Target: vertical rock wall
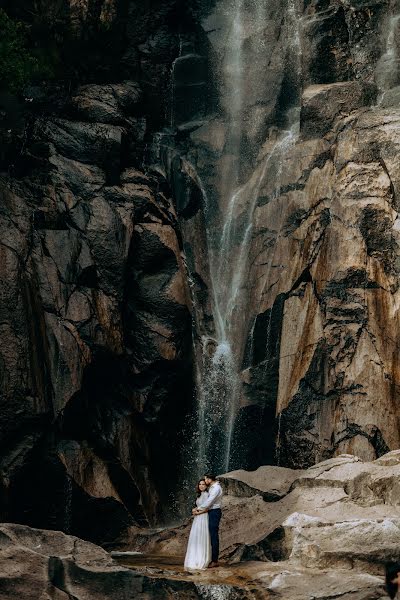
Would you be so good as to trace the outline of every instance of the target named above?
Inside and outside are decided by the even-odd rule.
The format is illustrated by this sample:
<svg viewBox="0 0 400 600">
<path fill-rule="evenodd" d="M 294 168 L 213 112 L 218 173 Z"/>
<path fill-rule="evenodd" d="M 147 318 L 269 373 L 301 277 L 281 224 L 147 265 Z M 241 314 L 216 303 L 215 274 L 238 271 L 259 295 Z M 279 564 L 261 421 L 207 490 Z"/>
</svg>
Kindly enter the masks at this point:
<svg viewBox="0 0 400 600">
<path fill-rule="evenodd" d="M 168 516 L 182 441 L 182 428 L 193 409 L 192 315 L 196 320 L 196 335 L 213 335 L 205 221 L 218 215 L 218 196 L 227 184 L 220 175 L 225 163 L 238 170 L 238 182 L 256 193 L 246 286 L 250 306 L 240 322 L 243 390 L 234 441 L 240 466 L 253 468 L 271 462 L 302 467 L 344 451 L 368 460 L 398 446 L 398 269 L 399 119 L 396 68 L 398 37 L 396 3 L 366 1 L 248 2 L 248 18 L 242 30 L 245 77 L 241 164 L 235 166 L 226 119 L 228 91 L 220 86 L 233 66 L 224 60 L 224 38 L 235 1 L 185 2 L 75 2 L 43 3 L 27 14 L 24 2 L 5 3 L 11 17 L 30 20 L 33 41 L 43 39 L 56 64 L 53 82 L 30 87 L 24 99 L 1 94 L 2 111 L 0 268 L 1 518 L 38 526 L 60 528 L 98 542 L 108 542 L 132 526 L 153 523 Z M 300 135 L 276 155 L 273 150 L 300 110 Z M 263 47 L 261 62 L 253 57 Z"/>
<path fill-rule="evenodd" d="M 196 208 L 223 228 L 225 221 L 224 175 L 232 161 L 232 132 L 228 130 L 227 87 L 238 69 L 246 69 L 245 86 L 236 92 L 243 95 L 241 120 L 235 124 L 243 148 L 237 170 L 242 198 L 253 203 L 254 189 L 257 194 L 252 221 L 252 238 L 248 248 L 249 268 L 244 287 L 251 301 L 245 315 L 238 315 L 236 345 L 244 346 L 242 372 L 243 389 L 234 442 L 237 466 L 253 468 L 271 461 L 300 468 L 339 453 L 350 452 L 369 460 L 399 446 L 398 371 L 398 214 L 397 199 L 398 167 L 398 16 L 400 9 L 396 3 L 348 2 L 249 2 L 240 22 L 240 66 L 227 60 L 226 38 L 240 3 L 222 0 L 206 10 L 200 22 L 207 36 L 219 101 L 192 133 L 180 125 L 180 152 L 185 158 L 178 167 L 186 172 L 203 199 Z M 201 329 L 205 335 L 213 335 L 211 308 L 204 290 L 212 287 L 201 233 L 204 223 L 195 210 L 183 216 L 183 229 L 191 258 L 197 305 L 203 313 Z M 242 250 L 240 226 L 246 210 L 244 199 L 236 214 L 238 237 L 226 260 L 235 261 Z M 287 143 L 281 142 L 299 110 L 300 132 Z M 246 340 L 239 334 L 244 324 L 247 328 Z M 252 182 L 259 179 L 259 190 Z"/>
<path fill-rule="evenodd" d="M 339 453 L 352 453 L 369 460 L 399 446 L 398 345 L 399 332 L 398 293 L 398 208 L 397 203 L 399 114 L 396 106 L 383 108 L 379 102 L 383 90 L 378 87 L 374 69 L 379 71 L 378 59 L 384 54 L 393 8 L 375 4 L 346 4 L 331 2 L 328 6 L 311 3 L 306 7 L 301 22 L 304 50 L 302 67 L 305 84 L 301 101 L 300 138 L 286 158 L 277 182 L 267 180 L 255 215 L 260 234 L 252 247 L 254 282 L 254 301 L 259 302 L 257 346 L 266 345 L 259 324 L 265 315 L 273 323 L 271 332 L 276 342 L 276 359 L 264 353 L 248 375 L 250 395 L 261 387 L 271 370 L 275 368 L 276 459 L 286 465 L 302 467 Z M 278 299 L 283 306 L 276 321 L 270 314 Z M 339 36 L 341 23 L 345 34 Z"/>
<path fill-rule="evenodd" d="M 65 62 L 59 75 L 65 78 L 30 87 L 28 98 L 12 98 L 5 109 L 3 123 L 10 128 L 2 156 L 0 234 L 1 343 L 0 348 L 1 425 L 0 440 L 1 519 L 37 526 L 61 529 L 101 543 L 110 542 L 131 526 L 153 524 L 171 517 L 175 509 L 171 495 L 176 485 L 171 469 L 179 465 L 182 441 L 179 435 L 191 409 L 193 394 L 191 319 L 181 240 L 170 188 L 162 174 L 142 168 L 148 140 L 168 111 L 169 72 L 179 45 L 175 2 L 160 3 L 151 9 L 138 3 L 108 2 L 65 2 L 58 5 L 43 2 L 40 15 L 32 7 L 33 28 L 40 26 Z M 26 7 L 17 2 L 8 12 L 16 18 L 27 18 Z M 9 125 L 18 105 L 17 126 Z"/>
</svg>

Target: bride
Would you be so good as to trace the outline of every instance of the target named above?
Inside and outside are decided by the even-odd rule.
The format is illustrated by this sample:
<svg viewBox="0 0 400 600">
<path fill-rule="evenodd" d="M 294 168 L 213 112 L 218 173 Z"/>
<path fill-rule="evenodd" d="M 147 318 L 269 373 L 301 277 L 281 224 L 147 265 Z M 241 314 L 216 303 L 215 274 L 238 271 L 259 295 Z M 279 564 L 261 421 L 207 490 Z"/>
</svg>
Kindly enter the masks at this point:
<svg viewBox="0 0 400 600">
<path fill-rule="evenodd" d="M 207 568 L 211 560 L 211 546 L 208 519 L 208 513 L 206 512 L 194 516 L 192 527 L 190 533 L 184 564 L 185 570 L 201 570 Z M 196 507 L 200 506 L 208 496 L 207 486 L 204 480 L 199 480 L 197 487 L 197 494 Z"/>
</svg>

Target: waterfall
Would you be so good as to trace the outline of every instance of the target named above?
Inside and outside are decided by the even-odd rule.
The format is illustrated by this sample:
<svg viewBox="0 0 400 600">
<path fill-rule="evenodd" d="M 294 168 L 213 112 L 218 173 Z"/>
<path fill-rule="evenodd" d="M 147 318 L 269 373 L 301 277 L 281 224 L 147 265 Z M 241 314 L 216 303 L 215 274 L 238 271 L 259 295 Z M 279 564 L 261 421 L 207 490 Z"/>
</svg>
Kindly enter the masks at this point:
<svg viewBox="0 0 400 600">
<path fill-rule="evenodd" d="M 385 51 L 378 62 L 376 69 L 376 79 L 378 87 L 381 93 L 377 103 L 381 104 L 385 101 L 385 96 L 387 92 L 400 84 L 400 64 L 399 43 L 400 11 L 389 17 L 385 31 Z"/>
<path fill-rule="evenodd" d="M 72 479 L 67 473 L 65 476 L 65 488 L 64 492 L 65 496 L 64 513 L 64 530 L 67 534 L 71 533 L 72 515 L 72 500 L 73 492 Z"/>
<path fill-rule="evenodd" d="M 250 279 L 250 253 L 253 241 L 256 209 L 262 187 L 272 178 L 275 198 L 279 195 L 285 158 L 296 142 L 299 122 L 299 108 L 289 102 L 285 109 L 284 128 L 280 131 L 269 122 L 275 106 L 268 107 L 264 97 L 269 95 L 269 71 L 265 56 L 272 49 L 267 41 L 276 32 L 267 28 L 272 22 L 268 0 L 219 0 L 213 22 L 219 23 L 217 32 L 211 23 L 209 31 L 214 32 L 215 54 L 218 58 L 219 87 L 219 103 L 225 138 L 224 147 L 215 167 L 217 178 L 211 186 L 205 180 L 209 174 L 196 167 L 196 153 L 191 154 L 187 145 L 180 148 L 172 141 L 171 131 L 155 135 L 153 154 L 158 156 L 170 180 L 175 182 L 172 165 L 180 165 L 181 171 L 200 193 L 202 198 L 202 219 L 190 224 L 182 223 L 182 235 L 190 238 L 194 253 L 205 258 L 202 272 L 196 274 L 196 265 L 188 266 L 188 278 L 191 284 L 194 315 L 197 403 L 197 426 L 187 447 L 197 444 L 195 461 L 197 473 L 212 470 L 218 473 L 225 472 L 232 466 L 236 448 L 232 447 L 237 417 L 246 400 L 243 390 L 242 372 L 244 355 L 248 334 L 255 321 L 255 315 L 250 312 L 251 289 L 254 284 Z M 281 58 L 287 62 L 288 78 L 292 83 L 294 99 L 298 96 L 301 73 L 301 43 L 296 0 L 287 0 L 284 6 L 281 36 L 285 39 Z M 196 276 L 200 274 L 208 289 L 208 306 L 200 306 L 196 297 Z M 178 65 L 190 56 L 182 53 L 182 46 L 179 56 L 172 65 L 172 77 L 176 72 Z M 176 88 L 173 81 L 171 88 L 171 112 L 173 116 Z M 203 238 L 193 235 L 193 227 L 203 229 Z M 178 122 L 171 118 L 169 126 L 177 126 Z"/>
<path fill-rule="evenodd" d="M 236 249 L 233 237 L 236 232 L 236 216 L 235 211 L 240 201 L 241 191 L 238 185 L 241 154 L 244 81 L 243 42 L 245 9 L 243 0 L 235 0 L 227 16 L 231 19 L 231 24 L 226 42 L 224 103 L 228 128 L 229 147 L 232 160 L 230 164 L 221 174 L 223 184 L 219 204 L 220 219 L 214 224 L 207 219 L 207 233 L 212 307 L 215 330 L 215 339 L 202 338 L 202 358 L 199 376 L 198 400 L 199 404 L 199 464 L 218 472 L 228 470 L 231 451 L 232 433 L 241 390 L 239 371 L 240 366 L 239 357 L 232 331 L 232 320 L 236 297 L 243 282 L 241 275 L 247 254 L 247 245 L 251 227 L 247 222 L 244 238 Z M 221 218 L 224 223 L 221 233 Z M 240 271 L 235 276 L 235 269 Z"/>
<path fill-rule="evenodd" d="M 224 65 L 225 81 L 223 101 L 228 129 L 228 143 L 230 160 L 221 174 L 221 192 L 218 202 L 219 211 L 217 217 L 206 218 L 208 256 L 213 317 L 215 328 L 215 337 L 203 336 L 199 377 L 198 401 L 199 439 L 199 468 L 211 468 L 219 472 L 229 470 L 233 452 L 232 444 L 235 422 L 242 400 L 241 368 L 249 321 L 249 254 L 252 242 L 254 214 L 260 191 L 273 162 L 275 166 L 275 189 L 278 194 L 284 158 L 297 139 L 299 111 L 292 111 L 288 129 L 278 136 L 269 153 L 258 161 L 250 177 L 243 184 L 239 183 L 241 167 L 247 160 L 246 152 L 242 150 L 246 130 L 244 98 L 245 80 L 247 73 L 243 48 L 246 27 L 258 33 L 252 41 L 252 59 L 257 60 L 258 53 L 263 52 L 263 38 L 260 32 L 266 17 L 266 3 L 261 1 L 255 3 L 253 16 L 248 12 L 249 6 L 242 0 L 235 0 L 234 8 L 231 12 L 232 23 L 227 40 Z M 296 22 L 294 1 L 289 0 L 287 17 L 287 29 L 292 33 Z M 298 64 L 300 59 L 300 37 L 297 28 L 291 41 Z M 205 208 L 211 204 L 201 184 Z"/>
<path fill-rule="evenodd" d="M 272 163 L 276 163 L 275 195 L 279 193 L 279 183 L 282 172 L 284 158 L 293 146 L 297 138 L 298 126 L 297 121 L 290 129 L 285 131 L 277 139 L 271 151 L 260 163 L 248 181 L 238 189 L 233 192 L 228 204 L 224 227 L 220 235 L 212 239 L 213 249 L 209 254 L 213 307 L 216 335 L 215 339 L 203 338 L 203 346 L 199 396 L 199 426 L 200 448 L 199 464 L 203 462 L 202 457 L 209 457 L 204 466 L 220 470 L 228 471 L 232 455 L 232 439 L 235 421 L 240 405 L 242 390 L 240 372 L 249 317 L 249 294 L 247 278 L 249 267 L 249 251 L 251 246 L 254 214 L 261 187 Z"/>
<path fill-rule="evenodd" d="M 182 37 L 179 35 L 179 54 L 174 60 L 171 67 L 170 84 L 170 99 L 169 106 L 167 102 L 166 108 L 167 112 L 166 119 L 172 129 L 175 123 L 174 107 L 175 103 L 175 74 L 176 66 L 180 59 L 182 55 L 183 45 Z"/>
<path fill-rule="evenodd" d="M 277 466 L 280 466 L 280 462 L 281 444 L 281 424 L 282 412 L 280 412 L 278 416 L 278 429 L 277 433 L 276 452 L 276 460 Z"/>
</svg>

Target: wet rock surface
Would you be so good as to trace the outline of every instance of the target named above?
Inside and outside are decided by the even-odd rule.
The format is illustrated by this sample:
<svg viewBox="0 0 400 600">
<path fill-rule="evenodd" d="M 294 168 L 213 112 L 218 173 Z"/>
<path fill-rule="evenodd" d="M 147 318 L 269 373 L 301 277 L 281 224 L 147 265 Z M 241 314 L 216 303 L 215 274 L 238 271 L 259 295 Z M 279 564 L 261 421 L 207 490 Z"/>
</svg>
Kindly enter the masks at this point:
<svg viewBox="0 0 400 600">
<path fill-rule="evenodd" d="M 43 89 L 42 101 L 34 90 L 20 119 L 24 137 L 22 149 L 15 138 L 16 161 L 10 165 L 11 155 L 2 153 L 0 235 L 1 338 L 0 361 L 1 413 L 0 512 L 3 518 L 35 526 L 62 529 L 98 543 L 110 543 L 129 527 L 157 522 L 174 509 L 167 504 L 173 486 L 167 472 L 170 462 L 178 464 L 181 450 L 180 430 L 191 408 L 193 392 L 190 303 L 180 233 L 170 187 L 161 173 L 144 169 L 145 136 L 149 137 L 149 81 L 164 87 L 171 60 L 159 54 L 164 43 L 174 52 L 178 34 L 167 22 L 174 3 L 154 8 L 151 24 L 145 8 L 139 8 L 134 21 L 121 14 L 121 2 L 97 3 L 96 11 L 85 3 L 65 2 L 63 9 L 43 3 L 42 23 L 61 54 L 70 46 L 64 65 L 66 78 L 73 66 L 75 54 L 91 44 L 92 54 L 105 53 L 110 40 L 123 37 L 125 48 L 118 42 L 90 76 L 79 71 L 78 82 L 51 84 Z M 139 46 L 150 42 L 149 47 L 136 56 L 136 64 L 126 65 Z M 24 12 L 18 1 L 9 13 L 21 18 Z M 54 42 L 54 21 L 59 19 L 60 32 Z"/>
<path fill-rule="evenodd" d="M 263 250 L 258 241 L 254 250 L 256 258 L 255 270 L 265 282 L 257 291 L 255 298 L 264 290 L 275 289 L 264 294 L 266 311 L 276 294 L 283 294 L 284 302 L 280 316 L 279 347 L 279 376 L 276 411 L 280 414 L 277 455 L 284 465 L 300 467 L 341 452 L 355 453 L 365 459 L 374 458 L 399 445 L 397 418 L 397 367 L 391 350 L 392 338 L 386 328 L 389 322 L 396 331 L 397 312 L 393 303 L 397 293 L 396 256 L 397 241 L 396 224 L 396 176 L 394 162 L 397 115 L 376 109 L 370 112 L 364 110 L 337 122 L 331 140 L 303 142 L 300 138 L 289 161 L 296 165 L 291 175 L 287 172 L 280 178 L 280 197 L 259 208 L 259 223 L 276 222 L 278 211 L 280 223 L 272 235 L 275 242 L 273 248 Z M 278 269 L 267 272 L 256 264 L 279 263 Z M 253 372 L 257 383 L 266 373 L 258 369 Z M 289 264 L 284 255 L 292 256 Z M 301 160 L 309 153 L 304 164 Z"/>
<path fill-rule="evenodd" d="M 339 557 L 315 552 L 315 548 L 323 549 L 323 526 L 317 518 L 294 513 L 283 525 L 288 533 L 288 542 L 292 551 L 290 556 L 269 561 L 251 557 L 239 563 L 222 562 L 219 568 L 189 573 L 183 571 L 183 557 L 179 555 L 139 554 L 132 552 L 113 553 L 113 557 L 99 547 L 75 537 L 56 531 L 46 531 L 13 524 L 2 524 L 0 528 L 0 559 L 1 575 L 0 589 L 4 600 L 23 596 L 28 600 L 42 596 L 60 599 L 73 597 L 79 600 L 94 600 L 108 598 L 113 600 L 144 599 L 166 600 L 172 597 L 191 600 L 198 599 L 223 598 L 227 600 L 261 600 L 269 598 L 309 599 L 311 595 L 319 599 L 340 598 L 347 600 L 380 600 L 384 598 L 383 579 L 379 568 L 371 575 L 371 561 L 381 558 L 368 552 L 367 547 L 362 546 L 369 562 L 356 561 L 351 564 L 345 560 L 345 552 Z M 347 522 L 348 530 L 340 529 L 347 538 L 361 533 L 360 545 L 373 537 L 363 521 Z M 317 527 L 317 539 L 311 540 L 303 537 Z M 304 564 L 304 556 L 300 557 L 299 549 L 307 553 L 308 564 Z M 352 551 L 350 541 L 347 561 Z M 337 530 L 330 535 L 337 536 Z"/>
<path fill-rule="evenodd" d="M 220 106 L 206 119 L 181 125 L 171 152 L 171 137 L 158 156 L 179 202 L 178 209 L 197 319 L 196 332 L 202 342 L 216 337 L 213 295 L 223 272 L 232 269 L 231 286 L 238 299 L 230 324 L 242 387 L 233 435 L 231 467 L 254 469 L 263 464 L 277 464 L 300 469 L 341 453 L 354 453 L 369 461 L 399 446 L 397 340 L 398 234 L 397 229 L 398 135 L 395 81 L 382 75 L 394 69 L 398 44 L 397 5 L 326 2 L 288 3 L 282 15 L 282 4 L 252 5 L 237 26 L 237 60 L 222 48 L 238 9 L 238 3 L 221 1 L 202 14 L 200 23 L 212 49 L 212 69 L 216 74 Z M 235 205 L 234 221 L 217 276 L 213 278 L 209 257 L 220 252 L 220 238 Z M 240 107 L 229 121 L 232 85 L 239 87 Z M 241 201 L 234 203 L 228 186 L 235 177 Z M 259 71 L 268 70 L 268 90 Z M 229 300 L 218 309 L 224 315 Z M 298 130 L 293 127 L 298 112 Z"/>
<path fill-rule="evenodd" d="M 171 467 L 179 464 L 183 428 L 193 410 L 194 367 L 203 334 L 209 337 L 209 353 L 215 345 L 205 220 L 220 217 L 216 200 L 228 184 L 220 175 L 226 162 L 254 205 L 245 288 L 249 298 L 246 311 L 237 315 L 242 393 L 232 446 L 239 451 L 231 468 L 278 464 L 288 469 L 278 483 L 266 466 L 258 475 L 238 473 L 226 481 L 233 523 L 245 505 L 250 526 L 236 555 L 260 557 L 265 552 L 256 535 L 267 505 L 274 526 L 265 538 L 293 512 L 303 513 L 309 502 L 320 524 L 305 527 L 304 538 L 330 531 L 312 489 L 326 488 L 333 503 L 341 502 L 362 519 L 368 504 L 393 502 L 397 485 L 391 474 L 386 485 L 374 468 L 366 476 L 362 466 L 400 445 L 398 418 L 399 171 L 400 115 L 396 102 L 399 81 L 389 76 L 397 59 L 396 5 L 385 2 L 325 2 L 252 4 L 240 30 L 245 79 L 240 136 L 238 122 L 229 130 L 227 119 L 231 90 L 217 83 L 218 76 L 230 77 L 235 57 L 225 61 L 224 42 L 236 2 L 156 2 L 151 5 L 134 2 L 43 2 L 39 22 L 65 71 L 65 81 L 56 71 L 54 83 L 32 87 L 24 98 L 0 98 L 2 110 L 0 261 L 1 513 L 4 519 L 45 527 L 61 528 L 99 543 L 110 543 L 140 529 L 168 518 L 173 511 Z M 360 479 L 334 480 L 292 473 L 343 453 L 356 454 L 362 460 L 348 463 Z M 5 3 L 13 18 L 26 18 L 23 2 Z M 245 226 L 242 203 L 234 236 L 238 241 Z M 299 114 L 300 131 L 287 136 L 293 114 Z M 240 166 L 232 149 L 236 143 L 243 149 Z M 281 531 L 269 554 L 280 553 Z M 262 47 L 262 61 L 254 60 L 255 48 Z M 227 263 L 234 264 L 236 248 L 231 249 Z M 322 563 L 332 550 L 324 545 Z M 227 535 L 224 547 L 237 543 Z M 380 507 L 373 518 L 385 518 Z M 292 579 L 281 577 L 290 590 Z"/>
<path fill-rule="evenodd" d="M 41 188 L 45 197 L 39 205 L 26 184 L 12 185 L 3 179 L 2 250 L 2 315 L 3 319 L 2 370 L 3 457 L 4 511 L 12 510 L 14 517 L 38 519 L 37 525 L 50 525 L 53 517 L 60 528 L 64 526 L 62 515 L 46 515 L 57 493 L 63 494 L 68 479 L 95 505 L 94 497 L 113 498 L 125 508 L 125 520 L 154 521 L 160 516 L 155 480 L 157 468 L 151 455 L 152 435 L 157 437 L 157 446 L 172 449 L 181 421 L 188 409 L 185 399 L 191 392 L 190 335 L 190 315 L 174 213 L 166 184 L 155 177 L 142 176 L 140 181 L 107 187 L 105 172 L 99 167 L 85 164 L 73 158 L 69 158 L 54 151 L 49 160 L 54 166 L 50 179 Z M 43 489 L 29 492 L 35 469 L 45 458 L 60 478 L 59 485 L 43 472 Z M 104 471 L 105 488 L 100 493 L 95 464 Z M 93 537 L 96 526 L 93 521 L 93 533 L 85 532 L 89 538 L 101 541 L 102 532 Z M 74 440 L 76 451 L 66 443 L 67 439 Z M 94 485 L 99 491 L 93 496 L 89 491 Z M 116 493 L 106 494 L 107 487 L 116 489 Z M 39 509 L 45 495 L 47 504 Z"/>
<path fill-rule="evenodd" d="M 254 472 L 237 471 L 220 476 L 225 492 L 221 544 L 223 555 L 231 562 L 254 558 L 274 561 L 296 556 L 294 535 L 300 532 L 302 527 L 331 527 L 331 533 L 327 536 L 338 553 L 337 563 L 340 563 L 340 552 L 346 554 L 347 544 L 335 542 L 335 530 L 340 537 L 342 529 L 351 538 L 351 529 L 359 527 L 376 527 L 375 535 L 364 533 L 364 541 L 358 544 L 358 548 L 371 556 L 367 561 L 372 573 L 397 554 L 389 535 L 384 539 L 385 520 L 393 521 L 388 527 L 395 527 L 400 514 L 397 496 L 399 461 L 399 451 L 394 451 L 373 462 L 364 462 L 352 455 L 342 455 L 322 462 L 306 470 L 290 470 L 280 467 L 262 467 Z M 178 528 L 155 531 L 141 530 L 124 542 L 133 550 L 174 555 L 180 554 L 179 550 L 186 541 L 191 521 Z M 324 564 L 322 558 L 320 566 L 331 566 L 336 560 L 327 558 Z M 272 491 L 280 492 L 281 498 L 272 497 Z M 297 547 L 309 548 L 309 543 L 299 543 Z M 245 481 L 251 481 L 251 486 L 242 487 Z M 349 565 L 353 561 L 349 549 Z"/>
<path fill-rule="evenodd" d="M 248 597 L 246 588 L 238 582 L 218 584 L 213 577 L 211 581 L 195 582 L 172 576 L 169 570 L 153 568 L 134 570 L 120 566 L 103 550 L 99 547 L 79 539 L 56 531 L 52 532 L 24 527 L 19 525 L 5 524 L 0 527 L 0 566 L 1 572 L 0 591 L 2 598 L 9 600 L 22 597 L 28 600 L 36 600 L 40 598 L 52 598 L 58 600 L 66 600 L 72 598 L 79 600 L 133 600 L 166 600 L 172 597 L 178 597 L 183 600 L 206 599 L 222 593 L 224 598 L 232 600 L 241 600 Z"/>
<path fill-rule="evenodd" d="M 5 524 L 1 526 L 0 556 L 1 574 L 0 590 L 4 598 L 15 598 L 22 597 L 33 600 L 42 597 L 62 599 L 67 598 L 89 599 L 114 597 L 119 600 L 131 598 L 133 593 L 139 599 L 142 586 L 140 578 L 130 572 L 115 565 L 107 553 L 97 546 L 62 533 L 33 529 L 18 525 Z"/>
<path fill-rule="evenodd" d="M 160 576 L 216 584 L 241 584 L 246 590 L 246 599 L 277 597 L 305 600 L 311 598 L 335 598 L 371 600 L 384 598 L 383 579 L 385 563 L 399 560 L 398 538 L 400 523 L 400 512 L 397 492 L 399 465 L 399 451 L 394 451 L 372 462 L 364 462 L 352 455 L 343 455 L 321 462 L 309 469 L 297 472 L 277 467 L 262 467 L 254 472 L 239 471 L 225 474 L 221 479 L 226 492 L 221 523 L 222 560 L 220 568 L 187 575 L 182 570 L 182 549 L 186 547 L 191 522 L 184 527 L 154 532 L 144 532 L 131 538 L 116 556 L 116 560 L 137 572 L 156 577 Z M 272 488 L 286 490 L 280 500 L 263 500 L 259 491 Z M 242 482 L 251 482 L 254 494 L 244 496 Z M 145 553 L 129 555 L 128 549 Z"/>
</svg>

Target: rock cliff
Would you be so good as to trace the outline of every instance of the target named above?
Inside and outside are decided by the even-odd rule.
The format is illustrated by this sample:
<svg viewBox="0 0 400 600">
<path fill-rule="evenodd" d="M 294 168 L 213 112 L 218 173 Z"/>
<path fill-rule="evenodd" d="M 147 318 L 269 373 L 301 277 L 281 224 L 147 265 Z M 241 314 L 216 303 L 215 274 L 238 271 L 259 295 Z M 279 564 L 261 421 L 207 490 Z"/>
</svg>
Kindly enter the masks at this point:
<svg viewBox="0 0 400 600">
<path fill-rule="evenodd" d="M 3 519 L 46 528 L 58 528 L 104 545 L 136 526 L 156 524 L 171 518 L 181 489 L 173 472 L 202 466 L 211 447 L 208 463 L 253 469 L 269 464 L 302 469 L 345 452 L 370 462 L 399 446 L 398 369 L 399 184 L 398 154 L 400 133 L 398 58 L 400 6 L 395 2 L 325 0 L 293 1 L 229 0 L 140 2 L 64 0 L 56 5 L 44 0 L 39 3 L 5 2 L 8 17 L 27 23 L 31 51 L 51 57 L 52 76 L 26 86 L 21 94 L 1 89 L 0 316 L 1 455 L 0 464 L 1 512 Z"/>
<path fill-rule="evenodd" d="M 170 465 L 179 461 L 181 428 L 191 409 L 193 392 L 191 314 L 179 226 L 169 184 L 158 171 L 144 171 L 142 164 L 148 136 L 165 104 L 162 98 L 178 38 L 172 19 L 174 3 L 161 3 L 150 19 L 149 10 L 135 4 L 122 13 L 123 3 L 99 2 L 96 10 L 87 3 L 66 2 L 57 7 L 44 1 L 41 16 L 32 11 L 32 29 L 41 26 L 64 61 L 62 79 L 30 86 L 25 100 L 3 92 L 3 126 L 9 128 L 2 164 L 0 233 L 1 345 L 0 355 L 1 415 L 1 512 L 4 519 L 77 533 L 96 542 L 110 542 L 130 524 L 152 524 L 172 513 Z M 26 7 L 16 2 L 8 14 L 27 19 Z M 89 74 L 80 52 L 90 49 L 89 61 L 99 61 Z M 104 53 L 107 46 L 113 46 L 110 55 Z"/>
<path fill-rule="evenodd" d="M 248 7 L 228 1 L 216 3 L 202 24 L 211 44 L 214 68 L 219 74 L 219 109 L 180 144 L 180 150 L 197 173 L 181 164 L 204 197 L 196 209 L 205 213 L 205 225 L 195 211 L 184 215 L 183 233 L 197 261 L 191 267 L 210 292 L 208 306 L 197 291 L 202 335 L 218 339 L 218 330 L 203 315 L 226 319 L 224 334 L 236 356 L 241 378 L 230 465 L 251 468 L 274 462 L 292 467 L 304 467 L 345 451 L 370 460 L 399 445 L 397 340 L 398 322 L 397 299 L 398 278 L 397 185 L 398 111 L 396 106 L 397 82 L 387 74 L 396 72 L 398 7 L 384 3 L 328 2 L 249 3 Z M 202 255 L 202 237 L 192 233 L 200 228 L 206 229 L 211 247 L 206 258 Z M 240 41 L 230 40 L 228 30 L 233 18 Z M 236 191 L 230 193 L 226 175 L 237 180 Z M 240 94 L 240 106 L 235 112 L 227 106 Z M 213 253 L 218 255 L 219 269 L 213 274 Z M 221 291 L 221 278 L 230 292 Z"/>
</svg>

